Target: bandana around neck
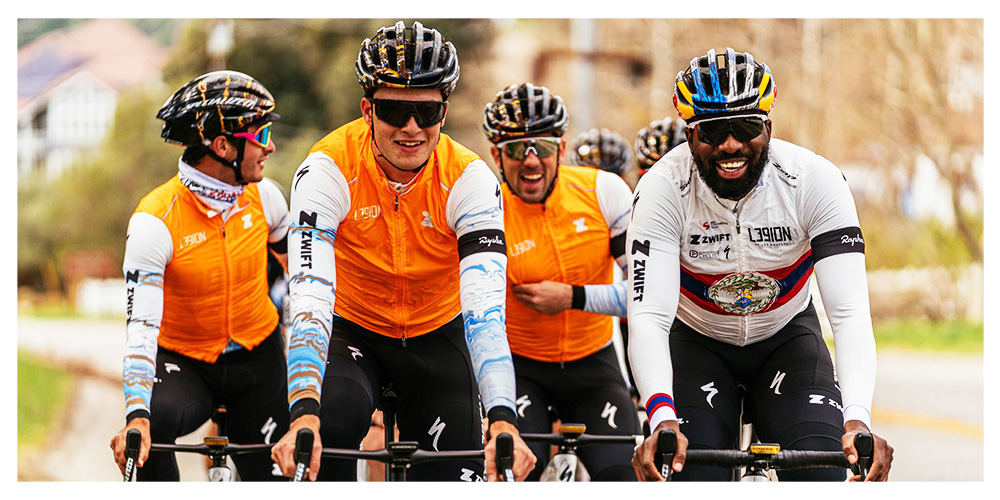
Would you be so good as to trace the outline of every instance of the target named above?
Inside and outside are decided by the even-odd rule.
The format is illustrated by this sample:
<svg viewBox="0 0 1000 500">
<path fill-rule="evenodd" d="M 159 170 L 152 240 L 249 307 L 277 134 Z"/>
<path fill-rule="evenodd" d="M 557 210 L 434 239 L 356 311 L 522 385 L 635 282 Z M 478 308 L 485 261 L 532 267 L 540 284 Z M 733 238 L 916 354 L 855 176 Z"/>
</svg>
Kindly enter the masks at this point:
<svg viewBox="0 0 1000 500">
<path fill-rule="evenodd" d="M 183 184 L 214 210 L 221 212 L 231 207 L 244 190 L 244 185 L 234 186 L 214 178 L 179 160 L 178 165 L 178 176 Z"/>
</svg>

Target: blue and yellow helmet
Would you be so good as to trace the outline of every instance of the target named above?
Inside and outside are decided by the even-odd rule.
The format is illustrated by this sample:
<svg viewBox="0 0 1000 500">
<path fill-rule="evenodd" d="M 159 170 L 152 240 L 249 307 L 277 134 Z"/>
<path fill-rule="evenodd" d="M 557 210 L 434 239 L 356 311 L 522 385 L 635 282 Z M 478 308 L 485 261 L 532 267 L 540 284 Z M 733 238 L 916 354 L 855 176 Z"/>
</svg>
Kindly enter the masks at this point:
<svg viewBox="0 0 1000 500">
<path fill-rule="evenodd" d="M 727 47 L 725 57 L 717 56 L 714 49 L 710 49 L 706 56 L 693 58 L 688 68 L 678 73 L 675 79 L 674 105 L 680 117 L 689 122 L 716 114 L 743 111 L 757 111 L 766 114 L 772 109 L 776 95 L 776 88 L 774 78 L 767 64 L 755 62 L 753 56 L 747 52 L 738 53 Z"/>
</svg>

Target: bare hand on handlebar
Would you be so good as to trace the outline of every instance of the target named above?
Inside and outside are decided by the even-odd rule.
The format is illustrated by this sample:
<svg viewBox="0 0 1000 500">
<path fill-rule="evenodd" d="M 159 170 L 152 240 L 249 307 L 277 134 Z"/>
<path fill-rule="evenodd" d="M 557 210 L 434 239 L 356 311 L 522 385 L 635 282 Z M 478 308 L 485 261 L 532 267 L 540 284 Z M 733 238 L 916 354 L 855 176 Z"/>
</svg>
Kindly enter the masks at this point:
<svg viewBox="0 0 1000 500">
<path fill-rule="evenodd" d="M 851 476 L 850 481 L 887 481 L 894 449 L 882 438 L 872 433 L 874 457 L 871 464 L 860 464 L 869 470 L 867 474 L 863 479 L 860 475 Z M 842 438 L 843 451 L 851 464 L 858 464 L 859 451 L 855 446 L 855 436 L 861 432 L 870 432 L 865 424 L 857 420 L 849 420 L 845 425 L 845 433 Z"/>
<path fill-rule="evenodd" d="M 672 429 L 676 436 L 676 447 L 671 464 L 673 472 L 681 472 L 685 461 L 688 444 L 688 439 L 680 432 L 677 421 L 664 421 L 658 425 L 636 450 L 632 459 L 633 468 L 639 481 L 665 481 L 660 469 L 656 465 L 659 431 L 666 429 Z"/>
<path fill-rule="evenodd" d="M 322 452 L 322 445 L 319 433 L 320 421 L 318 416 L 306 414 L 299 417 L 292 422 L 287 433 L 272 447 L 271 458 L 279 467 L 284 477 L 294 477 L 296 470 L 296 462 L 295 451 L 296 439 L 299 429 L 307 428 L 313 432 L 313 440 L 311 456 L 307 470 L 309 481 L 315 481 L 320 467 L 320 460 Z"/>
<path fill-rule="evenodd" d="M 508 422 L 504 421 L 497 421 L 490 424 L 489 433 L 490 438 L 485 448 L 485 454 L 486 470 L 488 481 L 499 481 L 503 480 L 497 469 L 496 460 L 496 437 L 505 432 L 513 436 L 514 446 L 514 457 L 513 472 L 515 481 L 523 481 L 528 474 L 532 471 L 537 460 L 520 436 L 516 427 Z"/>
<path fill-rule="evenodd" d="M 134 418 L 122 429 L 112 437 L 110 444 L 115 460 L 124 475 L 127 458 L 125 454 L 126 446 L 126 436 L 128 431 L 133 428 L 139 430 L 141 434 L 141 439 L 140 452 L 135 466 L 141 468 L 148 458 L 151 446 L 150 427 L 148 418 Z"/>
</svg>

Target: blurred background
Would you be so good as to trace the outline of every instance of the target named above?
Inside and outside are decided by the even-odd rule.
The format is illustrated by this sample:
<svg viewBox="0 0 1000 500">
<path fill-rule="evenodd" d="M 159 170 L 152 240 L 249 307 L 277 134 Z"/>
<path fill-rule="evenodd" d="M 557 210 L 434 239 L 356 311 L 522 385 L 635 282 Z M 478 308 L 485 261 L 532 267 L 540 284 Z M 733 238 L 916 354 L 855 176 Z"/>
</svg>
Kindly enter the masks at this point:
<svg viewBox="0 0 1000 500">
<path fill-rule="evenodd" d="M 843 170 L 854 193 L 865 238 L 870 291 L 881 362 L 897 350 L 919 368 L 928 359 L 954 359 L 957 367 L 974 366 L 971 394 L 955 403 L 969 415 L 933 415 L 886 404 L 880 418 L 889 425 L 949 427 L 978 448 L 978 469 L 952 479 L 982 480 L 982 416 L 983 288 L 984 21 L 980 19 L 418 19 L 456 45 L 462 70 L 444 131 L 492 162 L 481 126 L 483 106 L 507 85 L 530 81 L 563 97 L 570 113 L 569 139 L 593 127 L 609 128 L 632 143 L 638 130 L 655 120 L 677 116 L 672 105 L 673 76 L 709 49 L 747 51 L 771 67 L 778 89 L 773 119 L 773 136 L 802 145 L 830 159 Z M 273 127 L 277 147 L 264 173 L 285 188 L 311 145 L 325 134 L 360 115 L 361 90 L 353 69 L 360 41 L 398 19 L 43 19 L 17 20 L 17 294 L 20 345 L 27 351 L 19 367 L 58 359 L 60 366 L 119 385 L 124 313 L 121 272 L 126 224 L 140 197 L 175 174 L 180 148 L 162 142 L 156 111 L 176 88 L 202 73 L 223 68 L 249 73 L 274 94 L 282 120 Z M 113 331 L 111 370 L 95 369 L 58 350 L 74 344 L 58 338 L 45 345 L 46 330 L 66 330 L 64 321 L 108 322 Z M 28 409 L 19 384 L 19 424 L 41 411 Z M 114 422 L 104 441 L 120 426 L 121 401 L 110 402 Z M 37 449 L 45 440 L 22 438 L 19 427 L 19 451 Z M 72 395 L 49 404 L 71 409 Z M 634 186 L 633 170 L 625 178 Z"/>
</svg>

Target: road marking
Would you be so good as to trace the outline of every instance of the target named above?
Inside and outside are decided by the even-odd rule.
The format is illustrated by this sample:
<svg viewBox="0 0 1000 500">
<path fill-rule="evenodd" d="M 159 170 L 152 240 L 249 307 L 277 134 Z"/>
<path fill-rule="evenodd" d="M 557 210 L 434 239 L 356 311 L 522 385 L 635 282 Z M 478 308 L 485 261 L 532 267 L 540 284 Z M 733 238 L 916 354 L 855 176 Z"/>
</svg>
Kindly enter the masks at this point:
<svg viewBox="0 0 1000 500">
<path fill-rule="evenodd" d="M 911 412 L 907 412 L 883 408 L 874 408 L 872 414 L 873 421 L 877 421 L 881 424 L 891 424 L 932 429 L 979 439 L 984 439 L 984 430 L 982 426 L 968 423 L 953 419 L 915 414 Z"/>
</svg>

